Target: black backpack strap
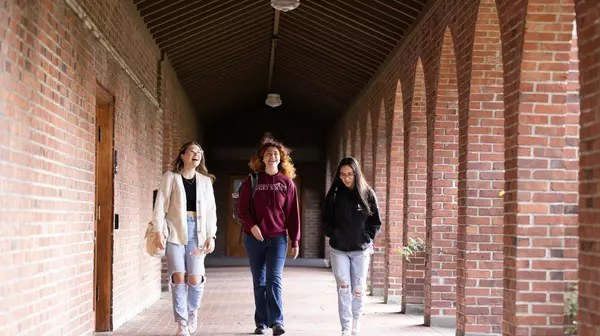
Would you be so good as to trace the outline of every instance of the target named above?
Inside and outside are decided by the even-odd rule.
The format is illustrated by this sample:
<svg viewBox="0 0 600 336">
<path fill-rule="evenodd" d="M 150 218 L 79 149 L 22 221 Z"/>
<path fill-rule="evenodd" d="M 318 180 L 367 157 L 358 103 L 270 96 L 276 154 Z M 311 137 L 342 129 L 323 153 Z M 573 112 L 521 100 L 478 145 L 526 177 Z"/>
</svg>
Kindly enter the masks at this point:
<svg viewBox="0 0 600 336">
<path fill-rule="evenodd" d="M 258 173 L 251 173 L 250 175 L 252 190 L 252 198 L 253 198 L 256 191 L 258 180 Z"/>
<path fill-rule="evenodd" d="M 250 182 L 251 180 L 252 195 L 251 197 L 249 206 L 252 207 L 252 204 L 253 198 L 255 194 L 258 181 L 258 173 L 250 173 L 249 176 Z M 239 241 L 237 242 L 240 244 L 242 243 L 243 231 L 243 225 L 240 225 Z"/>
</svg>

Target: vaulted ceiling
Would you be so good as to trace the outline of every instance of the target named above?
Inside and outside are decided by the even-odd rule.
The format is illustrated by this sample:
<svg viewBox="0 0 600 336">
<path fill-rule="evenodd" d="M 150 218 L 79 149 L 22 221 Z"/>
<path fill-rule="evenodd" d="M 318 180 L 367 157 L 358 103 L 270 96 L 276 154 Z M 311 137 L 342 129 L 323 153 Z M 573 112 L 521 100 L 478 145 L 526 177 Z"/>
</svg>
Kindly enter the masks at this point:
<svg viewBox="0 0 600 336">
<path fill-rule="evenodd" d="M 338 119 L 350 106 L 409 28 L 415 23 L 427 0 L 301 0 L 299 7 L 289 12 L 280 12 L 271 91 L 281 94 L 283 105 L 278 108 L 294 114 L 311 115 L 318 120 L 329 121 Z M 275 12 L 268 0 L 133 0 L 155 40 L 171 61 L 180 81 L 198 112 L 205 118 L 228 116 L 255 108 L 263 108 L 267 92 Z"/>
</svg>

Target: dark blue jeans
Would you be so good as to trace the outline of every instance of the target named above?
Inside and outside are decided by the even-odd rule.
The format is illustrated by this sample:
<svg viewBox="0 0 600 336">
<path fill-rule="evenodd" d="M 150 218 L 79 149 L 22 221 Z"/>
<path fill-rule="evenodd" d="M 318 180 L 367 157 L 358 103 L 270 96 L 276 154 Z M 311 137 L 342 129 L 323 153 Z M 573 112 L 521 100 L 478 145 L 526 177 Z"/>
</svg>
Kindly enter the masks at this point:
<svg viewBox="0 0 600 336">
<path fill-rule="evenodd" d="M 284 325 L 283 321 L 282 300 L 282 273 L 286 258 L 287 250 L 288 236 L 283 236 L 266 239 L 262 242 L 256 239 L 252 236 L 245 235 L 244 240 L 246 252 L 248 254 L 253 281 L 255 304 L 255 322 L 257 326 L 271 327 L 276 324 Z"/>
</svg>

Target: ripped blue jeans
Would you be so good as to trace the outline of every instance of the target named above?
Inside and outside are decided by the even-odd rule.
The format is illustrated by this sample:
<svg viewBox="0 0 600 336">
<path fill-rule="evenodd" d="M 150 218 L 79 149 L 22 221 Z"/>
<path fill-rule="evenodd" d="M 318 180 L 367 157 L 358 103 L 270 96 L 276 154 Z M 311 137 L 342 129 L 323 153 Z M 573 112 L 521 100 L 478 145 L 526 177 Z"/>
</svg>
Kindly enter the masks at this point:
<svg viewBox="0 0 600 336">
<path fill-rule="evenodd" d="M 362 251 L 357 251 L 345 252 L 330 248 L 330 257 L 332 270 L 336 280 L 338 291 L 338 308 L 340 321 L 342 330 L 350 330 L 351 326 L 352 320 L 358 320 L 363 311 L 363 303 L 365 294 L 370 255 L 369 249 Z"/>
<path fill-rule="evenodd" d="M 197 222 L 195 217 L 187 217 L 188 235 L 188 243 L 185 245 L 174 244 L 167 241 L 166 252 L 168 269 L 172 294 L 174 315 L 176 322 L 183 320 L 187 321 L 189 312 L 198 310 L 200 308 L 204 287 L 206 281 L 205 274 L 204 260 L 206 255 L 203 253 L 194 254 L 198 249 Z M 174 284 L 173 279 L 173 273 L 187 273 L 188 279 L 186 284 Z M 203 282 L 198 285 L 192 285 L 189 281 L 189 275 L 203 275 Z"/>
</svg>

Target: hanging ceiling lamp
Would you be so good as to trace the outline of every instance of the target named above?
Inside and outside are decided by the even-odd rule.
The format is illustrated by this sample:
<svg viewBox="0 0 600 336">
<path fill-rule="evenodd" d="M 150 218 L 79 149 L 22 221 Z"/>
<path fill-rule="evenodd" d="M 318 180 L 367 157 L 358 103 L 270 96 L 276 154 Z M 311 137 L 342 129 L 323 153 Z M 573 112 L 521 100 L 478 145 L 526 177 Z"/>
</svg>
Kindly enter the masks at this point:
<svg viewBox="0 0 600 336">
<path fill-rule="evenodd" d="M 274 108 L 282 105 L 282 101 L 280 95 L 276 93 L 272 93 L 272 84 L 274 68 L 275 53 L 278 37 L 279 24 L 280 16 L 280 12 L 286 12 L 297 8 L 300 4 L 300 0 L 271 0 L 271 6 L 275 9 L 274 14 L 274 19 L 272 37 L 271 51 L 269 65 L 268 79 L 267 90 L 268 94 L 265 102 L 267 106 Z"/>
<path fill-rule="evenodd" d="M 282 105 L 282 101 L 279 94 L 274 93 L 269 93 L 265 102 L 266 104 L 267 105 L 274 108 L 279 106 Z"/>
<path fill-rule="evenodd" d="M 300 0 L 271 0 L 271 6 L 276 9 L 285 12 L 292 10 L 296 8 L 300 5 Z"/>
</svg>

